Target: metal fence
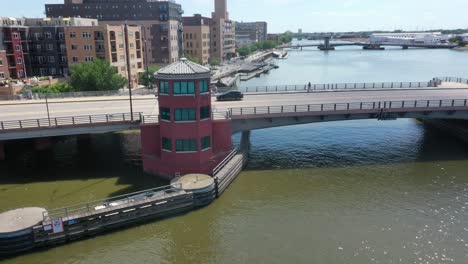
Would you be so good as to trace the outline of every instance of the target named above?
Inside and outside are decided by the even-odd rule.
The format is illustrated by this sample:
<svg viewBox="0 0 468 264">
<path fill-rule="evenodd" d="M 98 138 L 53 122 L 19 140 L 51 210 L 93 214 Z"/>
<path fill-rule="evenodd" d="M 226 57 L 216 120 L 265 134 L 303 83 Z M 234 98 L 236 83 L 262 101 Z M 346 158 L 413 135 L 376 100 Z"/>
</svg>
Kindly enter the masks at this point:
<svg viewBox="0 0 468 264">
<path fill-rule="evenodd" d="M 95 124 L 110 123 L 129 122 L 133 121 L 136 122 L 140 122 L 143 118 L 142 113 L 132 113 L 134 114 L 126 113 L 107 114 L 97 115 L 73 116 L 67 117 L 56 117 L 52 118 L 32 119 L 25 120 L 3 121 L 0 122 L 0 131 L 4 131 L 8 130 L 19 129 L 43 128 L 50 127 L 70 126 L 77 125 Z"/>
<path fill-rule="evenodd" d="M 32 98 L 37 99 L 43 99 L 47 98 L 51 99 L 60 98 L 67 98 L 88 97 L 92 97 L 115 96 L 129 96 L 128 90 L 119 90 L 115 91 L 93 91 L 81 92 L 59 93 L 52 93 L 44 94 L 36 93 L 32 94 Z M 137 89 L 132 91 L 132 95 L 154 95 L 157 93 L 157 89 Z"/>
<path fill-rule="evenodd" d="M 46 221 L 54 219 L 77 215 L 92 212 L 97 212 L 106 208 L 119 205 L 126 204 L 130 204 L 138 200 L 149 198 L 154 198 L 159 196 L 163 196 L 169 193 L 180 190 L 181 186 L 179 185 L 168 185 L 170 186 L 165 186 L 141 191 L 124 195 L 89 202 L 71 206 L 56 209 L 48 210 L 43 213 L 43 220 Z"/>
<path fill-rule="evenodd" d="M 454 77 L 439 77 L 436 79 L 438 79 L 444 82 L 448 82 L 459 83 L 468 84 L 468 79 L 464 78 Z"/>
<path fill-rule="evenodd" d="M 374 89 L 392 89 L 415 88 L 422 88 L 433 87 L 435 86 L 433 82 L 429 81 L 430 82 L 395 82 L 373 83 L 343 83 L 321 84 L 311 84 L 309 89 L 308 84 L 294 85 L 261 86 L 245 87 L 239 89 L 247 93 L 261 93 L 284 92 L 293 92 L 324 91 L 335 90 Z"/>
<path fill-rule="evenodd" d="M 461 107 L 467 107 L 467 99 L 455 99 L 451 100 L 419 100 L 397 101 L 371 102 L 339 103 L 316 104 L 302 105 L 290 105 L 270 106 L 252 107 L 230 108 L 228 112 L 229 117 L 248 115 L 258 115 L 272 114 L 293 113 L 316 112 L 350 111 L 353 110 L 372 110 L 393 109 L 436 108 L 444 108 L 444 110 L 450 110 L 450 108 Z"/>
</svg>

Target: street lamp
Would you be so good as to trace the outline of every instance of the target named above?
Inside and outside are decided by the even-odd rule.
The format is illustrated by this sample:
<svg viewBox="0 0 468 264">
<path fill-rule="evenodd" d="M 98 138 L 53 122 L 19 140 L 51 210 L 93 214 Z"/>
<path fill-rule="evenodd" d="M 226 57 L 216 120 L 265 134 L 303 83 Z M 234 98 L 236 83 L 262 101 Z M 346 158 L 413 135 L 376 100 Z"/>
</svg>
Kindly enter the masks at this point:
<svg viewBox="0 0 468 264">
<path fill-rule="evenodd" d="M 133 113 L 132 90 L 133 86 L 131 71 L 131 67 L 130 54 L 129 48 L 128 23 L 129 22 L 125 21 L 125 25 L 124 32 L 125 38 L 126 60 L 127 64 L 128 80 L 129 97 L 130 101 L 130 107 L 131 121 L 133 121 L 134 120 Z"/>
<path fill-rule="evenodd" d="M 46 107 L 48 120 L 49 126 L 49 127 L 51 126 L 50 115 L 48 101 L 48 96 L 49 95 L 45 94 Z"/>
</svg>

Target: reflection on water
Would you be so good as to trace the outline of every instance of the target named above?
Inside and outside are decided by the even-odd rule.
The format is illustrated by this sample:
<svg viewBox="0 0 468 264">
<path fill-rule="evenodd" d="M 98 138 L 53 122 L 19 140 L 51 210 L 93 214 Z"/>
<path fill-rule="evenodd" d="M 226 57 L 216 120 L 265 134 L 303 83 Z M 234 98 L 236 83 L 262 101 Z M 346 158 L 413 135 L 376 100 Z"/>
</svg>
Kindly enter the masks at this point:
<svg viewBox="0 0 468 264">
<path fill-rule="evenodd" d="M 55 248 L 4 260 L 4 263 L 282 263 L 450 263 L 465 264 L 468 257 L 468 148 L 455 139 L 412 120 L 402 119 L 395 121 L 353 121 L 313 124 L 254 131 L 251 137 L 252 150 L 248 166 L 221 198 L 208 207 L 182 216 L 145 224 Z M 26 206 L 58 207 L 167 184 L 143 172 L 141 166 L 139 133 L 129 133 L 96 135 L 88 137 L 70 137 L 57 139 L 52 150 L 39 153 L 31 151 L 32 147 L 26 143 L 7 146 L 8 161 L 0 163 L 0 210 Z M 321 76 L 341 76 L 341 81 L 358 80 L 349 76 L 356 70 L 343 64 L 339 72 L 336 63 L 329 63 L 317 73 Z M 316 60 L 315 55 L 306 55 L 300 65 L 305 68 L 298 79 L 308 70 L 314 72 L 318 66 L 307 61 Z M 427 57 L 414 57 L 415 64 L 403 66 L 416 77 L 422 76 L 416 66 Z M 301 59 L 293 56 L 283 62 L 282 69 L 298 70 L 296 63 Z M 390 62 L 395 60 L 390 53 L 376 51 L 373 56 L 381 56 L 377 61 Z M 395 70 L 388 68 L 374 68 L 375 76 L 383 76 Z M 395 80 L 414 79 L 396 70 Z M 351 61 L 355 58 L 354 52 L 340 54 Z M 426 62 L 434 71 L 447 69 Z M 441 51 L 434 56 L 444 56 L 450 51 Z M 288 78 L 294 74 L 290 73 L 275 78 Z M 461 60 L 453 60 L 453 64 L 459 65 Z M 370 68 L 361 77 L 370 73 Z"/>
</svg>

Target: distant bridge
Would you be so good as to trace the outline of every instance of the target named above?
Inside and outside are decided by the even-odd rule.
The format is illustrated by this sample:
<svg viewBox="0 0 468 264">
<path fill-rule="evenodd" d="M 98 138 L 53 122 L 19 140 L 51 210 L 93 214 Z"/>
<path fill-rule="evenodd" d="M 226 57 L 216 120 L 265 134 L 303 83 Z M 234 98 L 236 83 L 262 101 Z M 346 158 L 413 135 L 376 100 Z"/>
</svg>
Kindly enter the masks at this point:
<svg viewBox="0 0 468 264">
<path fill-rule="evenodd" d="M 414 43 L 410 44 L 406 43 L 398 43 L 380 42 L 376 43 L 364 42 L 342 42 L 334 43 L 329 41 L 331 40 L 326 37 L 324 43 L 314 44 L 309 44 L 283 45 L 278 48 L 285 48 L 298 49 L 302 50 L 303 48 L 310 47 L 316 47 L 322 50 L 333 50 L 337 47 L 344 46 L 360 46 L 367 50 L 382 50 L 386 47 L 402 47 L 403 49 L 414 48 L 439 49 L 452 49 L 458 46 L 457 45 L 451 44 L 422 44 Z"/>
</svg>

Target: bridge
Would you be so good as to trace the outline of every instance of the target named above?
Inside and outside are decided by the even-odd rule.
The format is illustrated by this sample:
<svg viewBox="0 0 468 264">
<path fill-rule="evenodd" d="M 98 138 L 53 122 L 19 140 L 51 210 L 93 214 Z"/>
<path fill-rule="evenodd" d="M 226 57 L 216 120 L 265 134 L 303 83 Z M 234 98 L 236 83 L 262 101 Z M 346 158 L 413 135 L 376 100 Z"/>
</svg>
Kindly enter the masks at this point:
<svg viewBox="0 0 468 264">
<path fill-rule="evenodd" d="M 213 102 L 212 119 L 231 119 L 233 126 L 233 133 L 237 132 L 278 126 L 330 121 L 361 119 L 427 118 L 465 119 L 466 103 L 468 96 L 468 80 L 460 78 L 443 78 L 447 81 L 435 87 L 433 82 L 350 83 L 323 84 L 297 85 L 262 86 L 245 88 L 246 94 L 244 101 L 228 102 Z M 122 111 L 128 110 L 128 100 L 109 101 L 105 100 L 49 101 L 50 117 L 46 115 L 44 103 L 28 102 L 0 105 L 5 110 L 0 113 L 0 142 L 22 139 L 31 139 L 75 135 L 104 133 L 139 129 L 142 124 L 153 124 L 158 122 L 159 111 L 155 97 L 137 98 L 133 106 L 138 112 L 131 114 Z M 26 119 L 15 119 L 14 116 L 31 117 Z M 62 113 L 76 113 L 79 115 L 59 115 Z M 109 114 L 114 109 L 122 112 Z"/>
<path fill-rule="evenodd" d="M 324 43 L 318 44 L 295 44 L 297 45 L 288 44 L 279 46 L 279 48 L 299 49 L 302 50 L 307 47 L 316 47 L 321 50 L 333 50 L 337 47 L 344 46 L 359 46 L 366 50 L 381 50 L 386 49 L 383 47 L 402 47 L 402 49 L 415 48 L 438 49 L 452 49 L 458 46 L 457 45 L 451 44 L 431 44 L 409 43 L 400 43 L 380 42 L 376 43 L 366 42 L 330 42 L 330 38 L 325 38 Z"/>
</svg>

